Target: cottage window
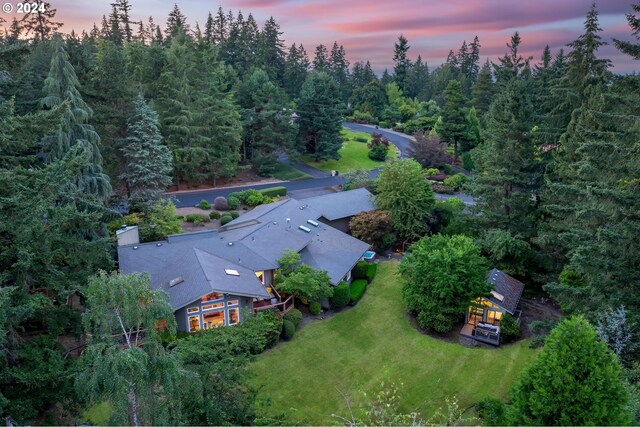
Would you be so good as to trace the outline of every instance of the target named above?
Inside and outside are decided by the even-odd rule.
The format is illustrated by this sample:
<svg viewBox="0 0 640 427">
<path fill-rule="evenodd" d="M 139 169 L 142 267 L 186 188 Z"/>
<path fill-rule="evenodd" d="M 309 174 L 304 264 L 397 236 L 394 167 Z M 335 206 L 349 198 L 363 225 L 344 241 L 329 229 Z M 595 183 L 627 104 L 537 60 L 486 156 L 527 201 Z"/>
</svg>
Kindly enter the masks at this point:
<svg viewBox="0 0 640 427">
<path fill-rule="evenodd" d="M 215 311 L 217 312 L 207 313 L 203 315 L 205 329 L 209 329 L 224 326 L 225 323 L 224 318 L 224 311 Z"/>
<path fill-rule="evenodd" d="M 199 311 L 199 307 L 190 307 L 187 309 L 187 313 L 195 313 Z"/>
<path fill-rule="evenodd" d="M 223 299 L 223 294 L 215 292 L 213 292 L 209 294 L 202 298 L 202 303 L 209 302 L 207 301 L 212 301 L 216 300 Z"/>
<path fill-rule="evenodd" d="M 257 277 L 263 285 L 265 283 L 264 276 L 264 272 L 262 271 L 260 271 L 255 273 Z"/>
<path fill-rule="evenodd" d="M 202 306 L 202 310 L 205 311 L 211 310 L 224 307 L 224 302 L 218 302 L 220 303 L 216 303 L 204 305 Z"/>
<path fill-rule="evenodd" d="M 239 309 L 237 308 L 232 309 L 228 310 L 229 318 L 229 325 L 234 325 L 238 324 L 239 320 Z"/>
<path fill-rule="evenodd" d="M 200 329 L 200 319 L 199 315 L 195 315 L 197 316 L 189 316 L 188 321 L 189 332 L 193 332 L 201 330 Z"/>
<path fill-rule="evenodd" d="M 237 300 L 231 300 L 227 301 L 227 306 L 235 306 L 239 305 L 239 300 L 235 299 Z"/>
</svg>

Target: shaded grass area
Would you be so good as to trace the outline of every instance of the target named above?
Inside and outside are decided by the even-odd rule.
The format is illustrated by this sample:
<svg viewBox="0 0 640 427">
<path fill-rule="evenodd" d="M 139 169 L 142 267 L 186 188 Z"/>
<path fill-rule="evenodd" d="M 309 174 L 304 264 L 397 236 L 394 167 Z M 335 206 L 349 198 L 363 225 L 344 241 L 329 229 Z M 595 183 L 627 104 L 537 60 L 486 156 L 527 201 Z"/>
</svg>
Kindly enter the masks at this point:
<svg viewBox="0 0 640 427">
<path fill-rule="evenodd" d="M 357 306 L 326 320 L 310 323 L 297 332 L 292 341 L 284 343 L 258 357 L 250 366 L 254 385 L 259 388 L 258 414 L 269 418 L 284 414 L 286 423 L 320 425 L 334 424 L 337 420 L 331 416 L 332 412 L 347 417 L 348 411 L 341 393 L 348 393 L 355 408 L 363 402 L 362 392 L 372 393 L 379 390 L 381 382 L 404 384 L 400 395 L 403 409 L 408 412 L 416 410 L 427 416 L 444 403 L 447 397 L 457 396 L 462 409 L 485 397 L 505 398 L 508 390 L 537 353 L 523 341 L 497 349 L 466 348 L 456 343 L 449 343 L 421 334 L 410 325 L 403 308 L 400 284 L 395 274 L 398 266 L 396 260 L 380 263 L 376 277 Z"/>
<path fill-rule="evenodd" d="M 300 180 L 311 179 L 311 176 L 298 170 L 291 166 L 280 163 L 277 164 L 276 169 L 272 174 L 272 177 L 279 180 L 288 181 L 295 181 Z"/>
<path fill-rule="evenodd" d="M 313 161 L 312 155 L 303 155 L 302 160 L 309 165 L 328 172 L 333 170 L 337 170 L 342 173 L 352 170 L 370 170 L 382 166 L 383 162 L 371 160 L 368 156 L 369 149 L 367 147 L 367 142 L 371 140 L 371 135 L 364 132 L 355 132 L 343 128 L 341 135 L 344 141 L 342 148 L 338 151 L 341 157 L 339 160 L 330 160 L 318 162 Z M 391 144 L 388 156 L 396 159 L 398 155 L 397 148 Z M 356 138 L 366 138 L 366 142 L 357 141 Z"/>
<path fill-rule="evenodd" d="M 84 412 L 83 417 L 93 425 L 107 425 L 112 414 L 113 410 L 112 405 L 108 402 L 102 402 L 94 405 Z"/>
</svg>

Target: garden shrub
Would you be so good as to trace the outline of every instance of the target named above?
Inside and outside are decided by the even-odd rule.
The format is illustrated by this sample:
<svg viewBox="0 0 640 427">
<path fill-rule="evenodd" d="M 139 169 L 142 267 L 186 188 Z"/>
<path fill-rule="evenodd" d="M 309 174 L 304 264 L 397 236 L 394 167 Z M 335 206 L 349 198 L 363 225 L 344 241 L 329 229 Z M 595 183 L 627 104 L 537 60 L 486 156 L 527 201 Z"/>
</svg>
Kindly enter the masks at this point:
<svg viewBox="0 0 640 427">
<path fill-rule="evenodd" d="M 216 210 L 220 211 L 221 210 L 225 211 L 229 209 L 227 200 L 224 196 L 220 196 L 215 198 L 213 206 Z"/>
<path fill-rule="evenodd" d="M 210 219 L 214 220 L 222 218 L 220 213 L 216 211 L 211 211 L 209 215 Z"/>
<path fill-rule="evenodd" d="M 287 194 L 287 189 L 283 186 L 278 186 L 276 187 L 272 187 L 259 190 L 259 192 L 266 196 L 273 197 L 277 197 L 286 196 Z"/>
<path fill-rule="evenodd" d="M 368 142 L 368 138 L 359 136 L 355 137 L 354 136 L 353 140 L 359 142 L 366 143 Z"/>
<path fill-rule="evenodd" d="M 350 286 L 350 304 L 354 305 L 361 299 L 366 289 L 367 283 L 366 279 L 357 279 L 352 282 Z"/>
<path fill-rule="evenodd" d="M 211 209 L 211 205 L 208 201 L 204 200 L 201 200 L 198 206 L 199 206 L 199 208 L 203 210 L 207 210 Z"/>
<path fill-rule="evenodd" d="M 231 209 L 236 209 L 238 208 L 240 204 L 240 200 L 237 197 L 233 196 L 230 195 L 227 199 L 228 208 Z"/>
<path fill-rule="evenodd" d="M 185 217 L 185 221 L 191 223 L 193 223 L 200 218 L 201 215 L 199 214 L 193 213 L 191 214 L 187 214 Z"/>
<path fill-rule="evenodd" d="M 388 154 L 389 149 L 388 146 L 386 146 L 382 144 L 376 144 L 371 147 L 371 148 L 368 153 L 368 157 L 372 160 L 377 161 L 385 161 Z"/>
<path fill-rule="evenodd" d="M 385 250 L 389 249 L 393 246 L 397 239 L 397 238 L 396 234 L 392 233 L 388 233 L 384 234 L 381 240 L 378 245 L 380 249 Z"/>
<path fill-rule="evenodd" d="M 501 343 L 507 343 L 517 340 L 521 335 L 521 330 L 519 324 L 510 314 L 506 313 L 502 318 L 500 328 L 500 337 Z"/>
<path fill-rule="evenodd" d="M 258 190 L 253 189 L 249 189 L 238 193 L 234 193 L 232 194 L 242 202 L 249 206 L 256 206 L 265 203 L 265 200 L 269 200 L 265 195 Z"/>
<path fill-rule="evenodd" d="M 294 323 L 292 321 L 288 320 L 284 320 L 283 323 L 282 333 L 282 337 L 287 341 L 292 339 L 295 333 L 296 327 Z"/>
<path fill-rule="evenodd" d="M 379 122 L 379 127 L 384 128 L 388 128 L 390 124 L 389 123 L 389 122 L 384 120 Z"/>
<path fill-rule="evenodd" d="M 350 293 L 349 284 L 343 281 L 342 281 L 334 289 L 333 295 L 331 299 L 331 302 L 334 307 L 339 308 L 346 306 L 350 300 Z"/>
<path fill-rule="evenodd" d="M 484 426 L 494 426 L 509 425 L 506 421 L 505 404 L 497 398 L 486 398 L 476 403 L 476 409 L 480 418 L 481 418 Z"/>
<path fill-rule="evenodd" d="M 446 185 L 438 184 L 432 185 L 433 192 L 444 194 L 454 194 L 455 192 L 454 188 L 451 187 Z"/>
<path fill-rule="evenodd" d="M 239 213 L 236 211 L 229 211 L 228 214 L 234 219 L 238 218 L 239 217 Z"/>
<path fill-rule="evenodd" d="M 221 224 L 221 225 L 225 225 L 233 220 L 233 218 L 231 215 L 225 214 L 220 218 Z"/>
<path fill-rule="evenodd" d="M 359 261 L 354 268 L 352 272 L 353 279 L 366 279 L 367 275 L 368 262 L 366 261 Z"/>
<path fill-rule="evenodd" d="M 321 310 L 321 306 L 319 302 L 317 301 L 311 301 L 309 305 L 309 311 L 313 316 L 320 314 Z"/>
<path fill-rule="evenodd" d="M 463 168 L 469 171 L 473 171 L 475 169 L 475 165 L 472 159 L 471 153 L 470 152 L 466 152 L 461 155 Z"/>
<path fill-rule="evenodd" d="M 283 320 L 279 313 L 274 309 L 266 310 L 261 311 L 255 316 L 248 318 L 240 324 L 242 330 L 247 329 L 248 325 L 246 325 L 256 323 L 256 328 L 260 336 L 264 337 L 265 342 L 262 349 L 258 348 L 255 350 L 260 350 L 252 354 L 257 354 L 267 348 L 273 347 L 279 340 L 283 326 Z"/>
<path fill-rule="evenodd" d="M 443 166 L 443 169 L 446 174 L 451 174 L 453 170 L 452 166 L 448 164 Z"/>
<path fill-rule="evenodd" d="M 366 272 L 366 278 L 369 284 L 370 283 L 371 283 L 375 277 L 375 275 L 377 271 L 377 267 L 378 265 L 374 263 L 368 263 L 367 269 Z"/>
<path fill-rule="evenodd" d="M 467 176 L 462 173 L 458 173 L 454 175 L 449 177 L 444 180 L 444 184 L 453 188 L 458 191 L 468 180 Z"/>
<path fill-rule="evenodd" d="M 425 170 L 425 174 L 427 177 L 431 177 L 435 175 L 439 175 L 440 173 L 439 169 L 437 168 L 429 168 Z"/>
<path fill-rule="evenodd" d="M 284 320 L 287 320 L 292 322 L 295 326 L 296 327 L 298 326 L 302 319 L 302 312 L 299 310 L 294 308 L 290 311 L 284 316 Z"/>
</svg>

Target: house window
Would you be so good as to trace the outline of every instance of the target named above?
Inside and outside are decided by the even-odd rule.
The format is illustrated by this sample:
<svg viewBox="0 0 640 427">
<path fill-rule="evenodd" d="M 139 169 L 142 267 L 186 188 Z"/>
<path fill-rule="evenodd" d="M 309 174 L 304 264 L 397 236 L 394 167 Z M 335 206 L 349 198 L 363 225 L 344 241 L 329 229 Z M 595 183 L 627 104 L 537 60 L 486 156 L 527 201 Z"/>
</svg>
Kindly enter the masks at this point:
<svg viewBox="0 0 640 427">
<path fill-rule="evenodd" d="M 204 305 L 202 306 L 202 310 L 205 311 L 211 310 L 224 307 L 224 302 L 218 302 L 220 303 L 216 303 Z"/>
<path fill-rule="evenodd" d="M 193 332 L 201 330 L 200 329 L 200 319 L 199 315 L 195 315 L 197 316 L 189 316 L 188 320 L 189 332 Z"/>
<path fill-rule="evenodd" d="M 352 276 L 352 272 L 350 270 L 346 276 L 345 275 L 344 281 L 348 283 L 352 282 L 351 281 Z"/>
<path fill-rule="evenodd" d="M 205 329 L 209 329 L 224 326 L 225 322 L 224 321 L 224 311 L 217 311 L 212 313 L 207 313 L 203 315 Z"/>
<path fill-rule="evenodd" d="M 199 307 L 191 307 L 187 309 L 187 313 L 195 313 L 199 311 Z"/>
<path fill-rule="evenodd" d="M 210 301 L 218 300 L 223 298 L 223 294 L 215 292 L 213 292 L 209 294 L 202 298 L 202 303 L 204 303 Z"/>
<path fill-rule="evenodd" d="M 234 325 L 238 324 L 239 320 L 239 308 L 236 308 L 228 310 L 229 320 L 229 325 Z"/>
<path fill-rule="evenodd" d="M 235 306 L 239 305 L 239 300 L 235 299 L 237 300 L 231 300 L 227 301 L 227 306 Z"/>
<path fill-rule="evenodd" d="M 255 273 L 257 277 L 263 285 L 265 283 L 264 278 L 264 272 L 262 271 Z"/>
</svg>

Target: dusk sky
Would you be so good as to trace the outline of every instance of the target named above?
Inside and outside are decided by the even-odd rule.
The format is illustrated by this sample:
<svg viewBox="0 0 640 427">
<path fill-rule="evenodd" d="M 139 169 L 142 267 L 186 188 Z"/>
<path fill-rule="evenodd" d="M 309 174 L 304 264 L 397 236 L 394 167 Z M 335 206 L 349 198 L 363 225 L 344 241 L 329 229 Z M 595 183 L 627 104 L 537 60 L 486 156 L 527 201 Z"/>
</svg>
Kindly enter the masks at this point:
<svg viewBox="0 0 640 427">
<path fill-rule="evenodd" d="M 554 52 L 582 34 L 584 18 L 593 0 L 450 0 L 442 1 L 408 0 L 231 0 L 220 2 L 197 0 L 180 0 L 176 2 L 191 24 L 199 22 L 202 28 L 208 11 L 215 13 L 220 5 L 225 10 L 242 11 L 246 18 L 250 11 L 261 26 L 270 15 L 274 17 L 281 27 L 287 46 L 294 42 L 303 43 L 308 53 L 312 55 L 315 45 L 322 43 L 330 47 L 334 40 L 345 46 L 349 61 L 370 60 L 373 67 L 379 74 L 386 66 L 391 70 L 394 43 L 400 33 L 408 38 L 411 46 L 409 56 L 414 60 L 420 53 L 432 69 L 444 61 L 450 49 L 457 50 L 463 40 L 471 41 L 476 34 L 480 37 L 482 58 L 503 56 L 507 48 L 505 44 L 516 29 L 521 34 L 523 55 L 532 55 L 537 62 L 546 43 Z M 57 18 L 65 23 L 63 31 L 89 29 L 94 22 L 100 23 L 102 15 L 110 12 L 109 0 L 52 0 L 51 5 L 57 9 Z M 599 0 L 598 5 L 603 39 L 610 43 L 613 37 L 628 40 L 632 38 L 624 13 L 631 13 L 631 0 Z M 154 21 L 163 25 L 174 4 L 174 0 L 132 0 L 134 19 L 154 17 Z M 601 49 L 601 56 L 613 60 L 614 72 L 627 73 L 638 69 L 638 64 L 611 46 Z"/>
</svg>

